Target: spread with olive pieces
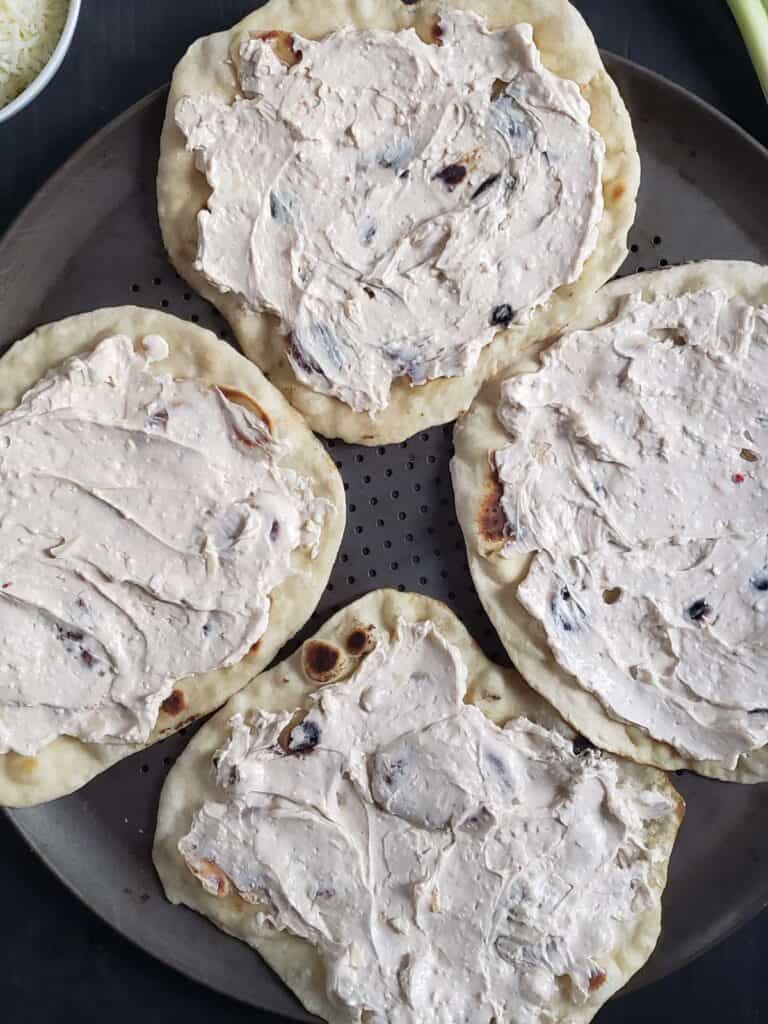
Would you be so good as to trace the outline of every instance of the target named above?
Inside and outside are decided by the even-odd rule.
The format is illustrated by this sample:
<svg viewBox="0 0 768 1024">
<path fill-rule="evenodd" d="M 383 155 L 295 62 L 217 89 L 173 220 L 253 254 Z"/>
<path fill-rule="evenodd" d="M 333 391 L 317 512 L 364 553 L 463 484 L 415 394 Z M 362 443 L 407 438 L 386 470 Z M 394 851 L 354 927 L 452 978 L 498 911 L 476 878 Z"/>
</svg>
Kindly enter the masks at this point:
<svg viewBox="0 0 768 1024">
<path fill-rule="evenodd" d="M 166 341 L 149 335 L 135 351 L 131 339 L 119 336 L 104 340 L 91 352 L 71 359 L 44 376 L 0 422 L 0 751 L 32 755 L 60 735 L 93 742 L 146 740 L 176 679 L 238 662 L 267 630 L 270 591 L 291 573 L 291 553 L 302 546 L 311 552 L 319 537 L 328 503 L 313 496 L 310 482 L 279 464 L 286 450 L 272 435 L 266 421 L 213 386 L 151 373 L 148 365 L 169 355 Z"/>
<path fill-rule="evenodd" d="M 211 895 L 250 902 L 260 922 L 310 942 L 323 962 L 328 1000 L 352 1019 L 394 1024 L 432 1020 L 542 1024 L 552 1020 L 552 1001 L 580 1004 L 607 979 L 600 962 L 657 899 L 654 889 L 660 851 L 649 847 L 648 833 L 677 810 L 667 794 L 623 773 L 618 762 L 593 750 L 578 755 L 571 741 L 526 719 L 514 719 L 502 730 L 464 700 L 468 674 L 460 652 L 431 623 L 400 620 L 392 637 L 377 630 L 371 650 L 348 679 L 315 690 L 305 717 L 257 711 L 233 717 L 227 745 L 214 756 L 218 800 L 203 803 L 178 847 L 188 867 Z"/>
<path fill-rule="evenodd" d="M 534 553 L 529 572 L 517 591 L 520 602 L 543 625 L 553 657 L 620 722 L 632 724 L 692 759 L 714 759 L 732 767 L 740 754 L 768 744 L 768 477 L 764 461 L 768 432 L 765 397 L 768 386 L 768 306 L 753 307 L 716 289 L 648 302 L 631 296 L 614 320 L 590 330 L 572 332 L 545 354 L 538 372 L 504 382 L 498 416 L 513 440 L 494 455 L 507 525 L 506 554 Z"/>
<path fill-rule="evenodd" d="M 435 28 L 437 46 L 422 41 L 414 30 L 342 29 L 317 42 L 293 36 L 293 65 L 284 64 L 267 39 L 247 39 L 238 53 L 240 95 L 230 104 L 206 94 L 181 98 L 174 116 L 212 190 L 206 209 L 199 213 L 197 267 L 220 291 L 236 293 L 248 308 L 276 313 L 287 337 L 287 356 L 298 379 L 316 391 L 339 398 L 355 410 L 376 413 L 387 407 L 392 380 L 404 376 L 414 384 L 467 373 L 498 329 L 525 322 L 558 286 L 575 281 L 596 244 L 602 210 L 603 139 L 589 126 L 590 109 L 576 85 L 544 69 L 529 24 L 493 31 L 473 12 L 444 12 Z"/>
</svg>

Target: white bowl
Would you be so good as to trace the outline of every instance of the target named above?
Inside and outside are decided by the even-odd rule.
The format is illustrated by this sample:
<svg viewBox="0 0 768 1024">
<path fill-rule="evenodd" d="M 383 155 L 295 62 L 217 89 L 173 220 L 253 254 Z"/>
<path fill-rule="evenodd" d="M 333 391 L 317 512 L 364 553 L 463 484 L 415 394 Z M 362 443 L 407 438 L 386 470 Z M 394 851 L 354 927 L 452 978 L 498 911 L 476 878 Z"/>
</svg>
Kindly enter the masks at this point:
<svg viewBox="0 0 768 1024">
<path fill-rule="evenodd" d="M 4 107 L 0 108 L 0 123 L 7 121 L 33 101 L 45 88 L 57 72 L 70 46 L 75 30 L 81 7 L 81 0 L 70 0 L 69 8 L 64 26 L 56 46 L 47 62 L 40 72 L 18 96 Z"/>
</svg>

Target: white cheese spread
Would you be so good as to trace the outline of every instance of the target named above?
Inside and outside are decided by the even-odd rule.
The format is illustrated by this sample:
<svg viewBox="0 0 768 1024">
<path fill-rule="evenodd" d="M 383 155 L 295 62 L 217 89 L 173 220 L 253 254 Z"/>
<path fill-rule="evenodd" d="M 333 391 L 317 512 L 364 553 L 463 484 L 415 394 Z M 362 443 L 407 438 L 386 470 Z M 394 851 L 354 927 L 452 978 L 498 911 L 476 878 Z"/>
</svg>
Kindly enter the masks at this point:
<svg viewBox="0 0 768 1024">
<path fill-rule="evenodd" d="M 464 699 L 468 673 L 459 652 L 429 623 L 398 622 L 394 637 L 377 635 L 377 645 L 349 680 L 316 690 L 305 718 L 279 743 L 293 716 L 258 711 L 232 718 L 229 742 L 214 758 L 220 801 L 204 803 L 178 847 L 188 866 L 209 892 L 223 897 L 234 890 L 273 926 L 311 942 L 324 963 L 328 998 L 353 1019 L 384 1024 L 431 1021 L 486 1023 L 493 1019 L 528 1024 L 552 1022 L 551 1003 L 562 998 L 580 1004 L 606 978 L 599 959 L 620 944 L 622 934 L 653 902 L 650 880 L 660 853 L 647 848 L 647 825 L 676 811 L 667 795 L 618 776 L 618 762 L 591 751 L 577 756 L 569 739 L 520 718 L 500 729 Z"/>
<path fill-rule="evenodd" d="M 387 406 L 392 379 L 405 376 L 413 383 L 467 373 L 498 328 L 525 321 L 559 286 L 576 280 L 595 245 L 602 213 L 603 140 L 589 125 L 590 109 L 576 85 L 545 70 L 527 23 L 489 33 L 483 19 L 470 12 L 450 11 L 439 18 L 439 46 L 423 42 L 414 31 L 342 29 L 317 42 L 294 36 L 293 48 L 301 61 L 288 68 L 262 38 L 244 42 L 239 55 L 240 95 L 231 105 L 205 94 L 180 99 L 174 115 L 212 189 L 207 208 L 199 213 L 197 267 L 219 290 L 237 294 L 248 307 L 276 313 L 288 338 L 287 355 L 298 378 L 315 390 L 339 398 L 358 411 L 378 412 Z"/>
<path fill-rule="evenodd" d="M 278 463 L 284 451 L 261 418 L 212 386 L 150 373 L 148 363 L 168 356 L 165 339 L 149 335 L 137 353 L 128 337 L 107 338 L 88 354 L 66 361 L 41 379 L 14 409 L 0 416 L 0 750 L 32 755 L 60 735 L 93 742 L 146 740 L 156 721 L 159 707 L 178 679 L 239 661 L 266 631 L 271 590 L 289 575 L 292 551 L 315 546 L 325 513 L 325 501 L 314 498 L 309 482 Z"/>
<path fill-rule="evenodd" d="M 716 759 L 733 766 L 740 753 L 768 744 L 768 474 L 764 457 L 768 449 L 768 307 L 754 308 L 717 290 L 703 290 L 650 303 L 632 296 L 613 321 L 591 330 L 571 333 L 544 355 L 539 372 L 504 382 L 499 417 L 514 440 L 494 455 L 509 532 L 507 554 L 535 552 L 528 575 L 517 591 L 521 603 L 543 624 L 554 658 L 619 721 L 631 723 L 693 759 Z"/>
</svg>

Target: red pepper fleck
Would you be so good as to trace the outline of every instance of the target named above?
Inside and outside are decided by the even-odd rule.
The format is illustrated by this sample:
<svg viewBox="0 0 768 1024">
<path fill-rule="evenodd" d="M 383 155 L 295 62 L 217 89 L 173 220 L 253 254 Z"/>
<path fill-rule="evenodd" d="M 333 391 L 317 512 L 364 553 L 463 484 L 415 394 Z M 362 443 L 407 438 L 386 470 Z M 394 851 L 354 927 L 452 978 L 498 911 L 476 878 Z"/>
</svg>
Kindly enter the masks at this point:
<svg viewBox="0 0 768 1024">
<path fill-rule="evenodd" d="M 743 474 L 739 473 L 732 474 L 732 481 L 736 484 L 740 484 L 744 482 L 745 478 Z"/>
<path fill-rule="evenodd" d="M 3 590 L 8 588 L 12 586 L 12 582 L 7 582 L 1 585 Z"/>
</svg>

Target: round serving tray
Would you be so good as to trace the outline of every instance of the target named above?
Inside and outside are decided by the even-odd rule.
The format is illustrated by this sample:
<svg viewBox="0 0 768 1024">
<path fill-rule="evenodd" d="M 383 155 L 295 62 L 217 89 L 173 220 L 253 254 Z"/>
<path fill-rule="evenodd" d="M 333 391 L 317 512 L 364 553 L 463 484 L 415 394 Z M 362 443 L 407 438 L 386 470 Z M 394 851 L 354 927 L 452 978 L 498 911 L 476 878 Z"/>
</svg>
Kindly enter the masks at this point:
<svg viewBox="0 0 768 1024">
<path fill-rule="evenodd" d="M 164 309 L 209 327 L 230 341 L 226 321 L 182 282 L 166 261 L 156 220 L 154 181 L 166 91 L 161 90 L 142 101 L 96 135 L 40 191 L 0 243 L 0 351 L 41 323 L 94 308 L 131 303 Z M 8 812 L 10 819 L 49 868 L 96 913 L 144 949 L 197 980 L 257 1007 L 298 1020 L 310 1020 L 291 995 L 246 946 L 224 935 L 195 913 L 166 903 L 149 857 L 157 802 L 164 776 L 185 743 L 183 733 L 124 761 L 74 795 L 38 808 Z M 726 118 L 677 86 L 627 61 L 606 55 L 607 66 L 617 81 L 632 114 L 643 163 L 639 211 L 623 273 L 708 257 L 768 260 L 768 152 Z M 340 556 L 322 602 L 302 635 L 309 635 L 331 611 L 375 587 L 388 586 L 428 593 L 451 604 L 492 658 L 505 658 L 472 588 L 448 478 L 452 427 L 437 427 L 394 447 L 362 448 L 328 442 L 347 488 L 349 521 Z M 686 773 L 675 779 L 689 808 L 673 858 L 660 945 L 634 986 L 656 979 L 705 951 L 768 904 L 768 851 L 762 838 L 768 814 L 768 786 L 736 786 L 707 781 Z"/>
</svg>

